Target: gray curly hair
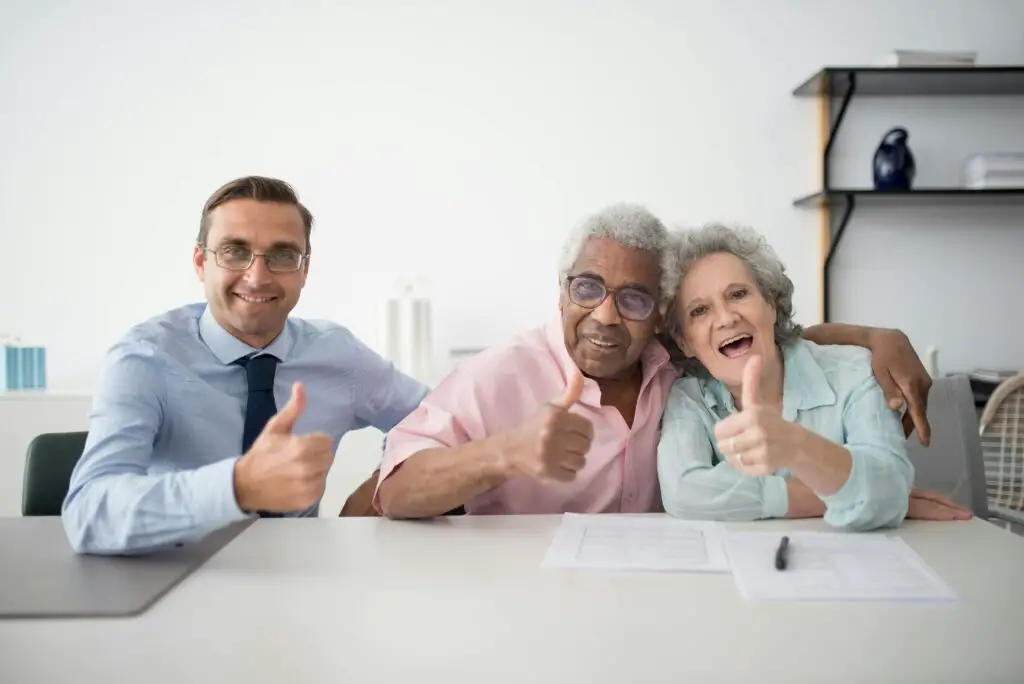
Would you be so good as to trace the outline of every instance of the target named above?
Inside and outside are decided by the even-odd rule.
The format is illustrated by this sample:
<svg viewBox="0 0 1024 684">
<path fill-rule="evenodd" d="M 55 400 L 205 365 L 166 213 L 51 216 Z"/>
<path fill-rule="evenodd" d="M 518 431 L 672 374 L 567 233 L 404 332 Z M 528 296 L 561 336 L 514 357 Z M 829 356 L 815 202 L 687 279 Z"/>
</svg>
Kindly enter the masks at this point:
<svg viewBox="0 0 1024 684">
<path fill-rule="evenodd" d="M 682 324 L 674 299 L 682 280 L 697 261 L 709 255 L 720 253 L 732 254 L 746 263 L 762 295 L 778 314 L 774 330 L 775 342 L 780 345 L 784 345 L 800 337 L 803 330 L 793 319 L 793 299 L 794 285 L 788 276 L 784 265 L 762 235 L 744 225 L 735 227 L 714 223 L 695 230 L 683 230 L 672 235 L 674 257 L 673 264 L 675 271 L 672 275 L 670 289 L 672 299 L 667 308 L 664 329 L 667 337 L 675 337 L 682 333 Z M 686 359 L 691 363 L 696 363 L 694 359 Z"/>
<path fill-rule="evenodd" d="M 670 234 L 660 219 L 644 207 L 636 204 L 620 203 L 609 206 L 587 218 L 571 232 L 563 246 L 559 263 L 559 281 L 563 282 L 575 264 L 586 243 L 593 238 L 607 238 L 625 246 L 654 253 L 658 257 L 660 266 L 660 304 L 659 309 L 663 312 L 671 301 L 678 283 L 675 261 L 676 254 Z"/>
</svg>

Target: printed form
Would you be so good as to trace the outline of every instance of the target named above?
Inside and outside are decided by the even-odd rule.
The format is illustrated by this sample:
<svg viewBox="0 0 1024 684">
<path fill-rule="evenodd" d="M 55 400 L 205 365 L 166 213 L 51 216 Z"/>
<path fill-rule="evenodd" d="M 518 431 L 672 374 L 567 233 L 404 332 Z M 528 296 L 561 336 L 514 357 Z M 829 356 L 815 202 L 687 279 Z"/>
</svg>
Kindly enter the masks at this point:
<svg viewBox="0 0 1024 684">
<path fill-rule="evenodd" d="M 958 599 L 954 590 L 931 569 L 904 540 L 877 533 L 759 532 L 730 532 L 722 535 L 738 590 L 746 600 L 758 601 L 954 601 Z M 775 566 L 775 554 L 783 534 L 790 538 L 786 569 L 778 570 Z"/>
<path fill-rule="evenodd" d="M 664 516 L 638 516 L 565 514 L 552 540 L 542 565 L 549 568 L 678 572 L 729 572 L 729 566 L 718 527 L 714 522 L 685 521 Z"/>
</svg>

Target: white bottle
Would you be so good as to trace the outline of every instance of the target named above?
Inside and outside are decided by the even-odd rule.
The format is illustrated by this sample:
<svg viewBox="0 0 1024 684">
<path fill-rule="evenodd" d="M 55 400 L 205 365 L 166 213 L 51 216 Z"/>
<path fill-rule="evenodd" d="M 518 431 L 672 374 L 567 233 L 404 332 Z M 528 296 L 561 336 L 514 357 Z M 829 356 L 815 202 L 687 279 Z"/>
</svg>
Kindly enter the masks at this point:
<svg viewBox="0 0 1024 684">
<path fill-rule="evenodd" d="M 433 371 L 432 308 L 423 277 L 399 281 L 396 295 L 388 298 L 383 304 L 380 336 L 383 356 L 394 363 L 401 371 L 427 384 L 431 384 Z"/>
</svg>

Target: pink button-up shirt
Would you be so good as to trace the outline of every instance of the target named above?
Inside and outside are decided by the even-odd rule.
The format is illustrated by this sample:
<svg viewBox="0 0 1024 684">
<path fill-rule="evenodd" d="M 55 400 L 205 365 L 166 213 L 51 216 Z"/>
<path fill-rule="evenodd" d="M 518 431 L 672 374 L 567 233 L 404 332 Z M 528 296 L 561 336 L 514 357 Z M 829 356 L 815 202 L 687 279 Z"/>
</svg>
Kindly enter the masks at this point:
<svg viewBox="0 0 1024 684">
<path fill-rule="evenodd" d="M 662 510 L 657 477 L 657 450 L 661 417 L 672 381 L 678 376 L 663 346 L 653 340 L 641 355 L 643 377 L 632 428 L 628 426 L 616 407 L 602 406 L 599 385 L 586 377 L 580 399 L 571 410 L 589 419 L 594 425 L 594 438 L 584 466 L 570 483 L 542 483 L 525 475 L 514 478 L 466 503 L 465 508 L 469 514 L 534 514 L 576 512 L 646 512 Z M 403 420 L 388 434 L 379 483 L 408 457 L 424 449 L 459 446 L 517 426 L 538 411 L 542 405 L 564 391 L 574 362 L 565 347 L 561 321 L 557 321 L 515 337 L 507 344 L 486 350 L 462 363 Z"/>
</svg>

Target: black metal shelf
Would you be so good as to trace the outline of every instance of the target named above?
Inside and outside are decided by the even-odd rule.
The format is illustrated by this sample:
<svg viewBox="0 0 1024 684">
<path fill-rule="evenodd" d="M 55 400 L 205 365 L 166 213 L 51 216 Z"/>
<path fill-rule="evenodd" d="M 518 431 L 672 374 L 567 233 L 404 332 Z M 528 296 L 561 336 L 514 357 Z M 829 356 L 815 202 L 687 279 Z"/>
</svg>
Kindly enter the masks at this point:
<svg viewBox="0 0 1024 684">
<path fill-rule="evenodd" d="M 827 132 L 822 159 L 823 190 L 794 200 L 794 206 L 804 208 L 821 208 L 828 212 L 828 237 L 824 262 L 822 266 L 823 296 L 823 320 L 830 322 L 830 267 L 837 248 L 857 203 L 898 202 L 994 202 L 999 201 L 1024 202 L 1024 188 L 915 188 L 908 190 L 877 190 L 873 188 L 832 188 L 830 182 L 830 161 L 833 144 L 854 95 L 891 97 L 910 96 L 1024 96 L 1024 65 L 1003 66 L 953 67 L 825 67 L 808 78 L 793 91 L 793 96 L 814 98 L 827 101 Z"/>
<path fill-rule="evenodd" d="M 1024 95 L 1024 66 L 976 66 L 972 67 L 826 67 L 810 77 L 793 91 L 794 95 L 803 97 L 840 96 L 848 90 L 852 81 L 856 81 L 858 95 L 871 96 L 1010 96 Z"/>
<path fill-rule="evenodd" d="M 810 194 L 794 200 L 793 205 L 799 207 L 825 207 L 837 200 L 847 201 L 851 198 L 860 199 L 871 202 L 891 202 L 908 203 L 920 201 L 925 202 L 944 202 L 967 203 L 974 201 L 991 202 L 999 201 L 1014 202 L 1024 202 L 1024 187 L 1019 188 L 981 188 L 977 189 L 959 188 L 914 188 L 910 190 L 879 190 L 871 188 L 835 188 Z"/>
</svg>

